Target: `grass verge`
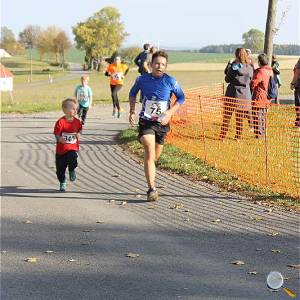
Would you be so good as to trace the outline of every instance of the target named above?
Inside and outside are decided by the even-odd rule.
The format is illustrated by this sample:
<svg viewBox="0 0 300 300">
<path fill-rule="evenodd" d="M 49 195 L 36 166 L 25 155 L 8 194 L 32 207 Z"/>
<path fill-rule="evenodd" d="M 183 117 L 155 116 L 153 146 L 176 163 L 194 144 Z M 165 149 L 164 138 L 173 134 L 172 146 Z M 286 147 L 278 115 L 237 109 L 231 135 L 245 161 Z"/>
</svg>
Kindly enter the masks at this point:
<svg viewBox="0 0 300 300">
<path fill-rule="evenodd" d="M 249 200 L 255 201 L 260 205 L 283 207 L 292 211 L 300 211 L 299 201 L 286 195 L 274 192 L 266 188 L 262 188 L 239 180 L 237 176 L 231 173 L 221 171 L 207 164 L 200 159 L 170 144 L 166 144 L 163 152 L 159 160 L 158 167 L 187 177 L 193 181 L 204 181 L 215 185 L 223 191 L 236 193 L 249 198 Z M 120 139 L 124 147 L 136 155 L 139 159 L 143 159 L 143 147 L 137 140 L 137 129 L 133 128 L 130 128 L 123 131 L 120 135 Z"/>
</svg>

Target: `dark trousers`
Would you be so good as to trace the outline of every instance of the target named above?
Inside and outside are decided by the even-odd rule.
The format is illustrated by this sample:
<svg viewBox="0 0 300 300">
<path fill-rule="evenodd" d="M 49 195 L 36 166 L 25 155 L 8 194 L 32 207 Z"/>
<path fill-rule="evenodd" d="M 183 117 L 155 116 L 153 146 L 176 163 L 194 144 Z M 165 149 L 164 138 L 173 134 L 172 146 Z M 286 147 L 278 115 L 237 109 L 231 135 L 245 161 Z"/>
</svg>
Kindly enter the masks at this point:
<svg viewBox="0 0 300 300">
<path fill-rule="evenodd" d="M 119 111 L 120 109 L 119 101 L 118 97 L 118 93 L 122 87 L 122 85 L 119 84 L 115 85 L 110 85 L 111 90 L 111 94 L 113 105 L 114 110 L 116 107 Z"/>
<path fill-rule="evenodd" d="M 262 108 L 256 107 L 254 106 L 252 109 L 253 121 L 254 131 L 255 135 L 257 138 L 262 137 L 265 135 L 266 121 L 266 108 Z"/>
<path fill-rule="evenodd" d="M 69 151 L 62 155 L 56 154 L 56 171 L 57 177 L 60 183 L 64 182 L 65 180 L 65 174 L 67 166 L 69 170 L 69 171 L 73 171 L 77 166 L 77 159 L 78 155 L 76 151 Z"/>
<path fill-rule="evenodd" d="M 246 118 L 249 123 L 250 128 L 251 126 L 251 119 L 250 112 L 248 111 L 240 110 L 236 109 L 235 105 L 231 103 L 225 103 L 223 114 L 223 121 L 221 129 L 220 136 L 221 139 L 225 138 L 226 135 L 229 129 L 229 124 L 233 113 L 235 112 L 236 116 L 236 133 L 235 138 L 238 139 L 240 138 L 242 133 L 243 127 L 243 119 Z"/>
<path fill-rule="evenodd" d="M 79 118 L 81 118 L 82 123 L 84 123 L 87 116 L 87 113 L 89 109 L 88 107 L 84 107 L 80 105 L 79 105 L 78 109 L 78 113 L 77 111 Z"/>
<path fill-rule="evenodd" d="M 294 93 L 295 101 L 296 118 L 295 122 L 295 126 L 299 126 L 300 128 L 300 89 L 295 89 Z"/>
</svg>

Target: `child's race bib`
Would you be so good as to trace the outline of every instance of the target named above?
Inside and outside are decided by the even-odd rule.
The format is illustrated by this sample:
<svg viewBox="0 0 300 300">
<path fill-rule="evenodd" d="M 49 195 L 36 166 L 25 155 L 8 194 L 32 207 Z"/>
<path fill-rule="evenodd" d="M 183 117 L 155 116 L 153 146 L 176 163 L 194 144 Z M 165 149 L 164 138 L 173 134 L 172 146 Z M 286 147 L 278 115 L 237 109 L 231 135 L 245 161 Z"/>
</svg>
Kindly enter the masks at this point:
<svg viewBox="0 0 300 300">
<path fill-rule="evenodd" d="M 145 110 L 144 115 L 147 117 L 152 119 L 156 121 L 159 121 L 159 118 L 161 114 L 165 112 L 168 108 L 168 102 L 166 101 L 159 101 L 147 100 L 145 104 Z"/>
<path fill-rule="evenodd" d="M 113 80 L 120 81 L 118 80 L 122 80 L 122 73 L 120 72 L 116 73 L 114 73 L 111 75 Z"/>
<path fill-rule="evenodd" d="M 66 142 L 66 144 L 73 144 L 77 143 L 77 140 L 76 133 L 64 133 L 63 131 L 62 136 Z"/>
</svg>

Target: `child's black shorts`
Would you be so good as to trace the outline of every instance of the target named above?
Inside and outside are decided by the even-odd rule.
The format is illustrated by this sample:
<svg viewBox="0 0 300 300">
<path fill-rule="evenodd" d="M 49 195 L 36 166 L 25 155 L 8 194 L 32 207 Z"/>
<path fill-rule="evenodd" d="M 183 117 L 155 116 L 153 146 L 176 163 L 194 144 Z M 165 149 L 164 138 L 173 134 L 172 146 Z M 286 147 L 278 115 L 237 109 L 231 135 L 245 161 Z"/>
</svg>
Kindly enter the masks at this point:
<svg viewBox="0 0 300 300">
<path fill-rule="evenodd" d="M 155 121 L 151 121 L 140 118 L 139 121 L 139 130 L 138 139 L 140 142 L 140 138 L 144 135 L 146 135 L 150 134 L 155 135 L 155 142 L 158 144 L 163 145 L 165 137 L 170 130 L 170 126 L 169 124 L 165 125 L 163 125 L 160 123 Z"/>
</svg>

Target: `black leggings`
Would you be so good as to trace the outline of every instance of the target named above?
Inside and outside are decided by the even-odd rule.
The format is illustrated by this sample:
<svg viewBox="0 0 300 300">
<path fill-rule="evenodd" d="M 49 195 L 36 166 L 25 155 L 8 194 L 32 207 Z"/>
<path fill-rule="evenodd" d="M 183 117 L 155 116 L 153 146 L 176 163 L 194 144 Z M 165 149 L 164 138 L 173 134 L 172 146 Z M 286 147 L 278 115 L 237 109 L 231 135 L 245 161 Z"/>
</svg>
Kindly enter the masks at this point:
<svg viewBox="0 0 300 300">
<path fill-rule="evenodd" d="M 120 109 L 119 101 L 118 97 L 118 93 L 122 87 L 122 85 L 118 84 L 116 85 L 110 85 L 111 90 L 111 94 L 113 103 L 113 108 L 115 109 L 116 107 L 119 111 Z"/>
<path fill-rule="evenodd" d="M 65 173 L 67 166 L 69 170 L 69 171 L 73 171 L 77 166 L 77 159 L 78 155 L 76 151 L 69 151 L 62 155 L 56 154 L 56 171 L 57 177 L 60 183 L 64 182 L 65 180 Z"/>
<path fill-rule="evenodd" d="M 295 123 L 296 126 L 300 127 L 300 89 L 295 89 L 294 93 L 295 101 L 296 118 Z"/>
<path fill-rule="evenodd" d="M 80 105 L 79 104 L 78 113 L 77 111 L 79 118 L 81 118 L 82 123 L 84 123 L 87 116 L 87 113 L 89 109 L 88 107 L 84 107 Z"/>
</svg>

